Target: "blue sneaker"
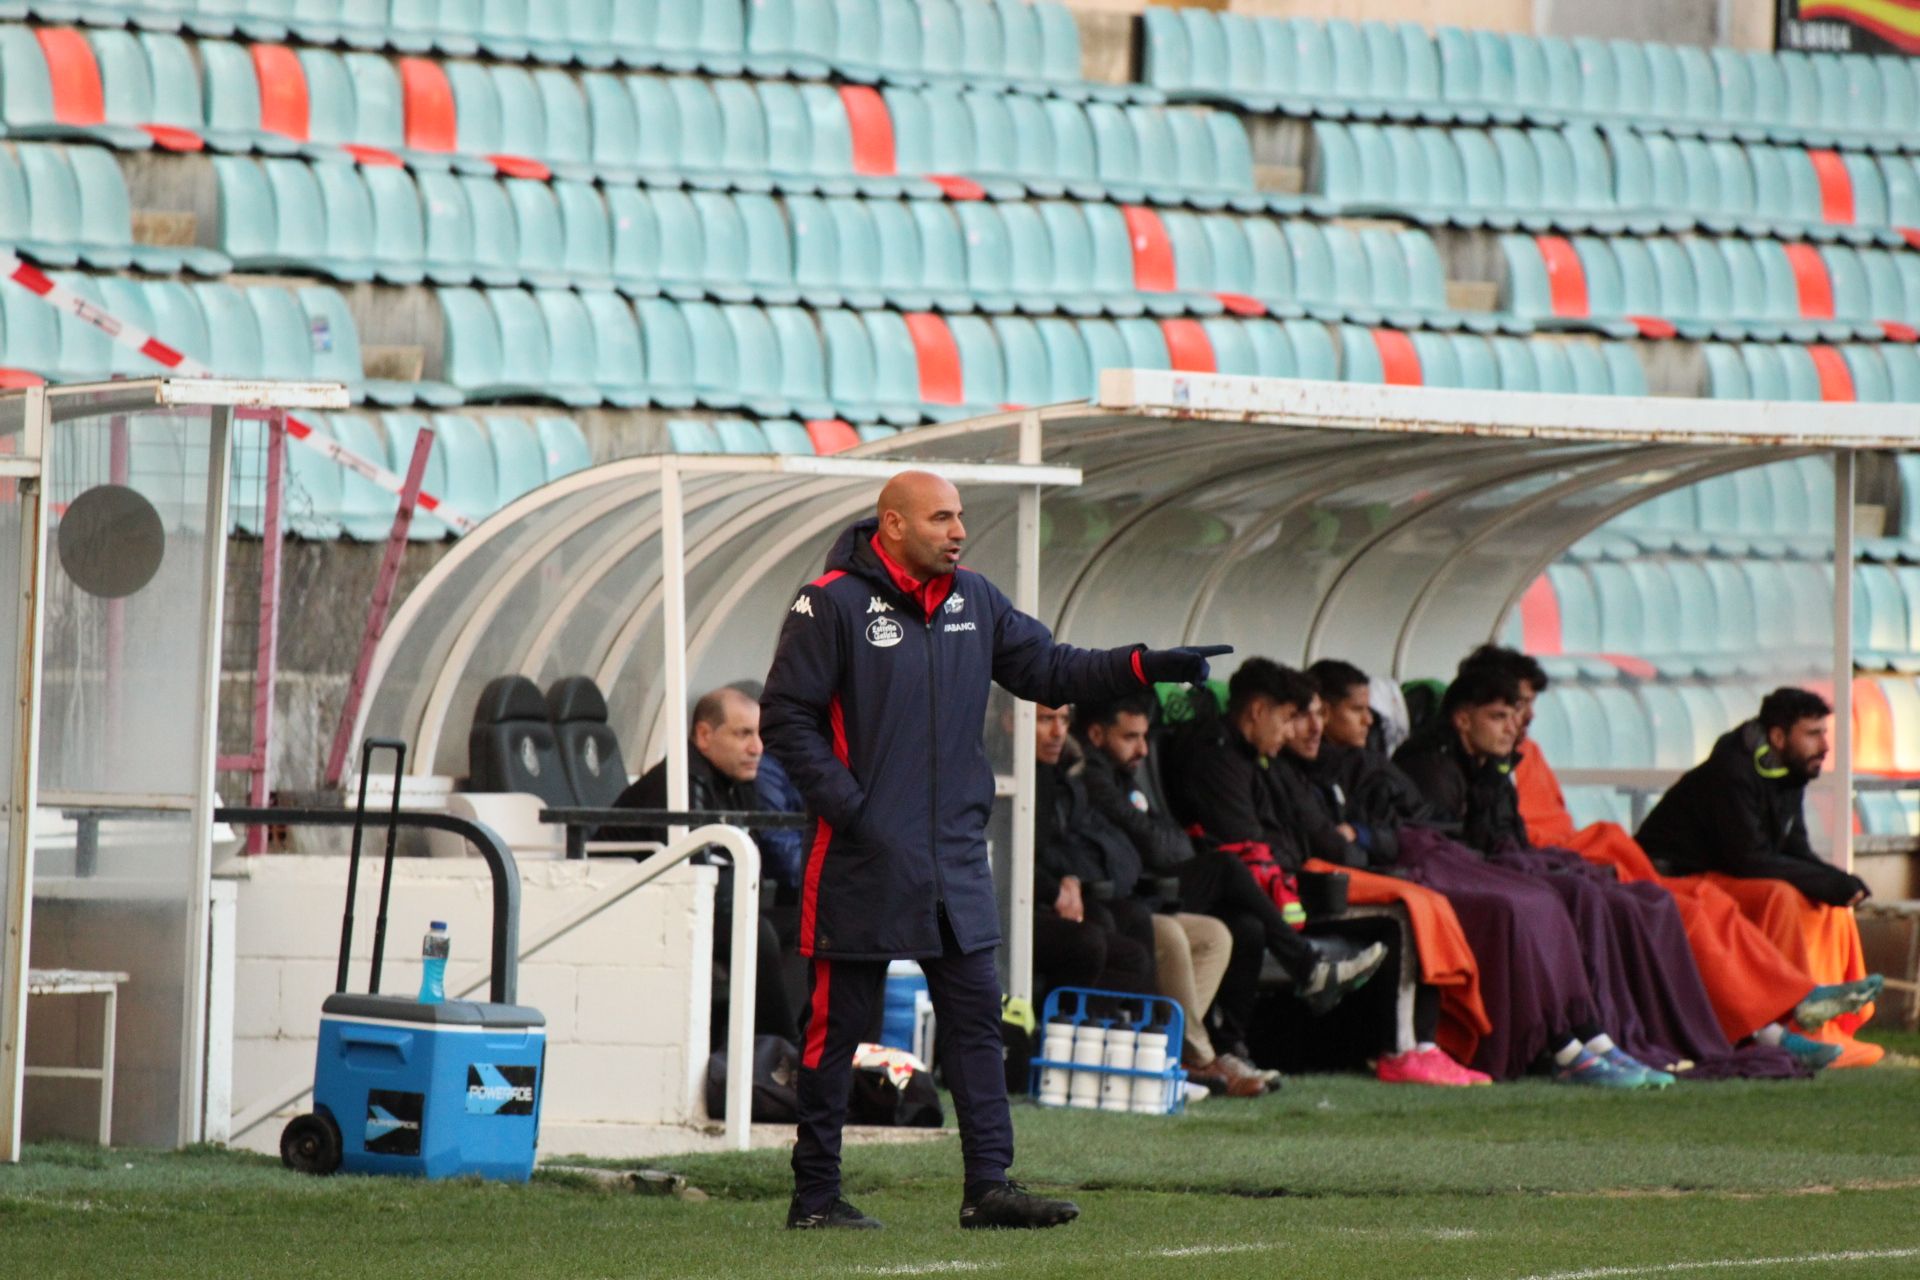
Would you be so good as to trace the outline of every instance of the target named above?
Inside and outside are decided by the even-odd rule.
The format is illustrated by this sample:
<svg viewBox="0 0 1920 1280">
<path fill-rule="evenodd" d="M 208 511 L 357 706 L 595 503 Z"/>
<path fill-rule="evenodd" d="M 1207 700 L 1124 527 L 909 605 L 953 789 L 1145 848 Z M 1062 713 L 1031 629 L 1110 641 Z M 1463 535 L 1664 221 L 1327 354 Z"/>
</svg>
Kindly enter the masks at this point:
<svg viewBox="0 0 1920 1280">
<path fill-rule="evenodd" d="M 1615 1046 L 1604 1055 L 1606 1060 L 1626 1072 L 1639 1074 L 1642 1087 L 1664 1089 L 1676 1083 L 1676 1077 L 1668 1072 L 1650 1067 Z"/>
<path fill-rule="evenodd" d="M 1626 1071 L 1604 1057 L 1594 1054 L 1583 1049 L 1573 1062 L 1564 1066 L 1556 1066 L 1552 1077 L 1555 1083 L 1584 1085 L 1609 1089 L 1632 1090 L 1644 1087 L 1644 1080 L 1638 1073 Z"/>
<path fill-rule="evenodd" d="M 1783 1034 L 1779 1047 L 1789 1052 L 1800 1066 L 1812 1071 L 1822 1070 L 1839 1058 L 1843 1051 L 1842 1046 L 1812 1039 L 1795 1032 L 1790 1031 Z"/>
</svg>

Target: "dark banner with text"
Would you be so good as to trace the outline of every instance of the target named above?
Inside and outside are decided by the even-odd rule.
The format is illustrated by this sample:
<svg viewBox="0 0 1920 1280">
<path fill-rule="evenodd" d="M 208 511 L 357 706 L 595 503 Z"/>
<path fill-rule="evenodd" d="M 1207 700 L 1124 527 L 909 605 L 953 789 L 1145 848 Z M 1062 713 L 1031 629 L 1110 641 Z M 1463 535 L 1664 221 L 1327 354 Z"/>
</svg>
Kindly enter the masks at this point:
<svg viewBox="0 0 1920 1280">
<path fill-rule="evenodd" d="M 1777 50 L 1867 54 L 1920 54 L 1920 0 L 1778 0 Z"/>
</svg>

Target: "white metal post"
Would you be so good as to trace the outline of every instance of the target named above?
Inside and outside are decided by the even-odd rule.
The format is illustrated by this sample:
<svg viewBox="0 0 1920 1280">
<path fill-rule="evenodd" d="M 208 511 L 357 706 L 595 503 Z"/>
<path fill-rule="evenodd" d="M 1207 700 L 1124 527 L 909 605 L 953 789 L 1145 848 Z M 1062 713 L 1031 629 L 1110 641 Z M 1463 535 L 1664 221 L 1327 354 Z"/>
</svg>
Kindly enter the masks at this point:
<svg viewBox="0 0 1920 1280">
<path fill-rule="evenodd" d="M 33 815 L 38 783 L 42 592 L 45 536 L 45 473 L 20 480 L 21 531 L 16 605 L 20 613 L 16 637 L 13 766 L 8 772 L 8 838 L 6 846 L 7 890 L 0 920 L 0 1164 L 19 1161 L 34 857 Z M 29 449 L 45 438 L 35 418 L 46 411 L 44 394 L 28 398 L 26 435 Z"/>
<path fill-rule="evenodd" d="M 1853 821 L 1854 772 L 1852 718 L 1853 654 L 1853 601 L 1855 452 L 1843 449 L 1834 451 L 1835 498 L 1834 533 L 1833 697 L 1834 719 L 1832 776 L 1838 803 L 1832 840 L 1832 861 L 1850 873 L 1853 869 Z"/>
<path fill-rule="evenodd" d="M 1014 775 L 1010 885 L 1009 993 L 1016 999 L 1031 1000 L 1033 987 L 1032 946 L 1033 941 L 1034 817 L 1037 718 L 1034 704 L 1020 699 L 1015 706 L 1013 733 Z M 1039 612 L 1040 486 L 1034 485 L 1020 488 L 1017 514 L 1015 604 L 1020 610 L 1034 616 Z M 1031 465 L 1041 461 L 1041 424 L 1037 413 L 1023 415 L 1019 429 L 1019 462 Z"/>
<path fill-rule="evenodd" d="M 191 813 L 192 873 L 186 906 L 186 968 L 181 1104 L 178 1139 L 184 1144 L 203 1140 L 211 876 L 213 811 L 216 801 L 218 706 L 221 670 L 233 408 L 222 405 L 209 407 L 208 477 L 203 538 L 202 666 L 198 676 L 201 710 Z"/>
<path fill-rule="evenodd" d="M 667 768 L 667 807 L 672 810 L 686 810 L 689 798 L 687 747 L 688 733 L 688 678 L 686 662 L 685 536 L 682 474 L 674 457 L 662 461 L 660 473 L 662 512 L 661 524 L 664 666 L 666 680 Z M 669 828 L 669 843 L 686 834 L 684 825 Z"/>
</svg>

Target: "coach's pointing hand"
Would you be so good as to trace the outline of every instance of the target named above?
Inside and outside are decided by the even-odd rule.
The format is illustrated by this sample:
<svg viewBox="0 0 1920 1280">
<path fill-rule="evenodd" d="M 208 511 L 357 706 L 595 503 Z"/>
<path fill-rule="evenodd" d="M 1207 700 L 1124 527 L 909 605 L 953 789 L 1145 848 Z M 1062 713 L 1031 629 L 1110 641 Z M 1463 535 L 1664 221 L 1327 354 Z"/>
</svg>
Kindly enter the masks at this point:
<svg viewBox="0 0 1920 1280">
<path fill-rule="evenodd" d="M 1144 650 L 1139 654 L 1141 670 L 1147 683 L 1193 683 L 1206 680 L 1210 670 L 1208 661 L 1210 657 L 1231 653 L 1234 649 L 1229 645 L 1213 645 L 1174 648 L 1163 650 Z"/>
</svg>

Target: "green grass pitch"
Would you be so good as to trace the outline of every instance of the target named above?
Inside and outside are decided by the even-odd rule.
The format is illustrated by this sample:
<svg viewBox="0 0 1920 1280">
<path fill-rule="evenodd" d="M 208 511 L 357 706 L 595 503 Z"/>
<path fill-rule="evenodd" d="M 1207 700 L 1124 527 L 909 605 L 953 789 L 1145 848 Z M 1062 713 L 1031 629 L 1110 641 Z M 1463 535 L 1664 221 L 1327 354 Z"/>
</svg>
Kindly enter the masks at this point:
<svg viewBox="0 0 1920 1280">
<path fill-rule="evenodd" d="M 1920 1069 L 1890 1065 L 1800 1083 L 1683 1085 L 1659 1095 L 1613 1095 L 1532 1082 L 1475 1091 L 1387 1087 L 1356 1077 L 1299 1077 L 1276 1096 L 1250 1103 L 1212 1100 L 1167 1120 L 1017 1108 L 1018 1177 L 1081 1202 L 1082 1220 L 1050 1233 L 968 1233 L 957 1229 L 959 1148 L 951 1141 L 850 1150 L 847 1193 L 887 1231 L 806 1235 L 781 1231 L 788 1185 L 783 1151 L 661 1160 L 711 1196 L 699 1202 L 609 1192 L 572 1175 L 541 1173 L 530 1187 L 293 1176 L 266 1159 L 210 1149 L 168 1154 L 39 1146 L 20 1167 L 0 1170 L 0 1274 L 38 1280 L 135 1276 L 653 1278 L 966 1274 L 986 1277 L 1354 1277 L 1369 1280 L 1600 1280 L 1604 1277 L 1920 1277 Z M 1920 1037 L 1882 1037 L 1907 1055 L 1920 1050 Z"/>
</svg>

